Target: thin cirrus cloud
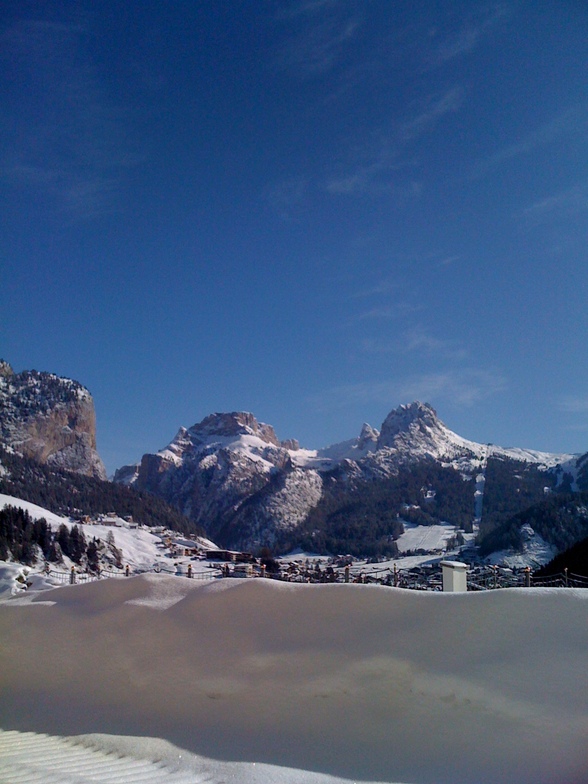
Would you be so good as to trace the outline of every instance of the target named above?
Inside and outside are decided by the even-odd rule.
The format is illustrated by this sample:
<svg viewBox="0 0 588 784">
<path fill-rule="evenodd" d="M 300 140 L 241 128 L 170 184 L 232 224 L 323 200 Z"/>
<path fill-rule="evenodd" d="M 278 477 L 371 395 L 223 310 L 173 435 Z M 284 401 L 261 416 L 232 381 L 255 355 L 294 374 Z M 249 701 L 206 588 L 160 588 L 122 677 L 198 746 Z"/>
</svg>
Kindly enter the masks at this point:
<svg viewBox="0 0 588 784">
<path fill-rule="evenodd" d="M 561 398 L 559 402 L 559 407 L 563 412 L 573 414 L 588 414 L 588 397 L 572 396 L 567 395 Z"/>
<path fill-rule="evenodd" d="M 476 48 L 485 35 L 489 34 L 499 23 L 510 15 L 511 11 L 510 7 L 503 2 L 488 6 L 483 6 L 468 13 L 463 19 L 459 20 L 458 28 L 441 36 L 434 35 L 432 45 L 425 59 L 426 65 L 433 68 L 438 67 L 454 59 L 468 54 Z"/>
<path fill-rule="evenodd" d="M 520 140 L 501 148 L 491 155 L 477 163 L 470 173 L 470 179 L 474 180 L 482 177 L 512 160 L 522 155 L 528 155 L 537 149 L 568 136 L 580 139 L 584 139 L 588 130 L 588 104 L 581 104 L 569 108 L 555 116 Z"/>
<path fill-rule="evenodd" d="M 438 359 L 456 361 L 462 361 L 468 358 L 470 352 L 462 346 L 457 341 L 438 338 L 431 334 L 423 326 L 416 326 L 402 333 L 400 337 L 389 340 L 375 339 L 366 339 L 362 341 L 362 348 L 368 354 L 378 355 L 405 354 L 417 354 Z"/>
<path fill-rule="evenodd" d="M 297 4 L 279 15 L 279 21 L 291 23 L 298 22 L 302 29 L 294 33 L 289 34 L 287 39 L 279 48 L 274 59 L 274 66 L 279 69 L 289 71 L 304 79 L 321 76 L 331 71 L 344 55 L 347 47 L 355 38 L 361 24 L 360 17 L 346 13 L 342 13 L 339 6 L 330 2 L 313 2 Z"/>
<path fill-rule="evenodd" d="M 449 113 L 454 113 L 461 108 L 464 96 L 464 90 L 459 84 L 454 86 L 440 94 L 430 95 L 414 104 L 413 112 L 400 124 L 396 135 L 399 142 L 407 142 L 419 137 L 433 128 L 441 118 Z"/>
<path fill-rule="evenodd" d="M 328 389 L 319 395 L 313 396 L 312 402 L 327 409 L 332 409 L 333 405 L 343 408 L 350 405 L 374 403 L 392 405 L 418 400 L 436 405 L 446 402 L 459 407 L 470 407 L 506 389 L 506 380 L 500 372 L 480 369 L 463 368 L 465 369 L 417 375 L 380 382 L 365 382 L 340 386 Z"/>
<path fill-rule="evenodd" d="M 550 217 L 568 217 L 584 213 L 588 208 L 588 186 L 584 185 L 577 185 L 559 192 L 536 202 L 523 210 L 523 214 L 528 218 L 532 220 L 541 221 Z"/>
<path fill-rule="evenodd" d="M 400 199 L 417 198 L 422 192 L 422 183 L 414 175 L 407 178 L 404 172 L 413 168 L 417 165 L 410 153 L 411 145 L 423 136 L 433 131 L 444 116 L 459 111 L 463 103 L 464 91 L 460 85 L 456 85 L 439 94 L 431 94 L 413 103 L 404 119 L 394 125 L 387 131 L 379 134 L 376 141 L 372 138 L 364 144 L 359 153 L 355 152 L 353 157 L 357 160 L 340 165 L 338 172 L 329 176 L 325 183 L 325 190 L 331 194 L 350 195 L 374 195 L 385 193 Z"/>
<path fill-rule="evenodd" d="M 404 301 L 399 301 L 389 305 L 375 306 L 350 317 L 348 323 L 352 325 L 357 323 L 375 321 L 388 321 L 409 316 L 423 309 L 423 306 Z"/>
<path fill-rule="evenodd" d="M 308 193 L 310 184 L 308 178 L 303 176 L 288 179 L 268 185 L 263 191 L 263 197 L 274 213 L 278 215 L 283 221 L 290 221 L 296 216 L 299 209 L 303 204 Z"/>
<path fill-rule="evenodd" d="M 278 12 L 278 16 L 287 20 L 294 19 L 299 16 L 311 15 L 329 8 L 335 7 L 340 0 L 300 0 L 302 1 L 292 3 L 284 7 Z"/>
<path fill-rule="evenodd" d="M 447 359 L 463 359 L 468 356 L 468 352 L 455 341 L 442 339 L 436 337 L 432 335 L 422 326 L 417 326 L 404 333 L 400 349 L 406 353 L 411 353 L 418 352 L 441 357 Z"/>
<path fill-rule="evenodd" d="M 370 298 L 376 296 L 387 295 L 398 291 L 399 285 L 397 282 L 389 278 L 384 278 L 373 285 L 358 289 L 351 296 L 351 298 L 356 299 Z"/>
</svg>

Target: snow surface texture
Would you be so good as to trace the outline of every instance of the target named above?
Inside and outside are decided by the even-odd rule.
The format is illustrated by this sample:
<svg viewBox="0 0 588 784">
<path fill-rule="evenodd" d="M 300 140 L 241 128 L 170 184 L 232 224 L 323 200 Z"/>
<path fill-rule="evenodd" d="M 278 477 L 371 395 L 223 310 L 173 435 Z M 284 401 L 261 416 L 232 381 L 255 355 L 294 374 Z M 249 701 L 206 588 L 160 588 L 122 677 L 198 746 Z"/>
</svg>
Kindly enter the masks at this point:
<svg viewBox="0 0 588 784">
<path fill-rule="evenodd" d="M 347 779 L 420 784 L 532 784 L 579 784 L 588 780 L 588 696 L 584 687 L 588 628 L 588 592 L 570 589 L 513 589 L 471 594 L 420 593 L 376 586 L 344 585 L 294 585 L 265 580 L 238 580 L 203 583 L 179 577 L 146 575 L 19 595 L 0 603 L 0 676 L 1 684 L 0 727 L 8 731 L 44 733 L 55 736 L 110 734 L 109 744 L 122 754 L 163 767 L 161 782 L 176 772 L 169 755 L 190 753 L 219 761 L 215 764 L 190 758 L 197 781 L 321 782 L 308 772 Z M 83 746 L 106 752 L 98 739 L 77 738 Z M 49 754 L 46 772 L 30 781 L 53 782 Z M 260 764 L 280 766 L 280 775 L 257 769 Z M 132 737 L 159 738 L 155 741 L 132 741 Z M 25 775 L 5 781 L 27 781 Z"/>
<path fill-rule="evenodd" d="M 232 782 L 243 784 L 336 784 L 343 780 L 315 773 L 261 764 L 220 762 L 193 755 L 160 739 L 99 735 L 78 736 L 74 738 L 60 738 L 42 734 L 0 730 L 0 781 L 5 784 L 107 784 L 210 784 Z"/>
</svg>

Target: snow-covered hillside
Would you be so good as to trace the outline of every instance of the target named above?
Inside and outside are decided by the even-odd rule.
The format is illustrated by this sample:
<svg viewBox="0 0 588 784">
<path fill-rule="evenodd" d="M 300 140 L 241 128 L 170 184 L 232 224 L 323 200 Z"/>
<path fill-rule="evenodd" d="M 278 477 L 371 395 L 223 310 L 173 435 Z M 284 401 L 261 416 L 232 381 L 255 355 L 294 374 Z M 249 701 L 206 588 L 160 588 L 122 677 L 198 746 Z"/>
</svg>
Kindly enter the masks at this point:
<svg viewBox="0 0 588 784">
<path fill-rule="evenodd" d="M 0 509 L 10 506 L 26 510 L 33 520 L 44 518 L 55 532 L 62 523 L 69 528 L 77 525 L 89 543 L 94 537 L 105 542 L 111 536 L 122 557 L 122 567 L 132 573 L 155 570 L 170 573 L 185 573 L 190 564 L 194 575 L 209 572 L 208 564 L 183 555 L 183 548 L 199 546 L 213 549 L 217 546 L 211 541 L 197 537 L 193 540 L 187 540 L 179 533 L 165 530 L 155 533 L 152 529 L 131 524 L 120 518 L 107 518 L 104 523 L 84 524 L 55 514 L 35 504 L 0 493 Z M 60 584 L 60 580 L 54 576 L 41 574 L 43 566 L 41 561 L 35 566 L 30 567 L 0 561 L 0 595 L 19 592 L 27 582 L 32 584 L 33 589 L 47 588 Z M 65 573 L 73 566 L 78 568 L 64 555 L 63 563 L 52 565 L 53 571 Z"/>
<path fill-rule="evenodd" d="M 468 594 L 425 593 L 362 585 L 294 585 L 265 580 L 229 580 L 205 583 L 163 575 L 144 575 L 126 580 L 112 580 L 22 595 L 0 603 L 2 646 L 0 728 L 5 731 L 48 733 L 52 738 L 0 734 L 0 747 L 12 752 L 0 760 L 0 780 L 12 784 L 35 780 L 38 784 L 141 781 L 317 784 L 370 781 L 416 784 L 586 784 L 587 776 L 588 693 L 581 687 L 588 644 L 588 591 L 568 589 L 516 589 Z"/>
</svg>

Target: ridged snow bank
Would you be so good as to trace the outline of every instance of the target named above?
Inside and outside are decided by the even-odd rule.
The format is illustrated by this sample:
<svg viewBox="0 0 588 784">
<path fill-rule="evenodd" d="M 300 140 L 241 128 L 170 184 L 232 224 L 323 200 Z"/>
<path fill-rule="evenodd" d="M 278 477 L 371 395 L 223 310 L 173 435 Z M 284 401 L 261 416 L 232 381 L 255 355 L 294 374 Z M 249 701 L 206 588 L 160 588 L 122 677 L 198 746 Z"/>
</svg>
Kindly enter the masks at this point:
<svg viewBox="0 0 588 784">
<path fill-rule="evenodd" d="M 0 728 L 65 736 L 94 733 L 160 738 L 198 755 L 225 761 L 264 763 L 354 779 L 417 784 L 480 784 L 515 781 L 519 784 L 577 784 L 588 781 L 588 696 L 585 686 L 588 639 L 588 591 L 516 589 L 474 594 L 434 594 L 358 585 L 289 585 L 268 580 L 228 581 L 202 584 L 182 578 L 147 575 L 126 580 L 108 580 L 15 598 L 0 604 L 0 679 L 1 683 Z"/>
</svg>

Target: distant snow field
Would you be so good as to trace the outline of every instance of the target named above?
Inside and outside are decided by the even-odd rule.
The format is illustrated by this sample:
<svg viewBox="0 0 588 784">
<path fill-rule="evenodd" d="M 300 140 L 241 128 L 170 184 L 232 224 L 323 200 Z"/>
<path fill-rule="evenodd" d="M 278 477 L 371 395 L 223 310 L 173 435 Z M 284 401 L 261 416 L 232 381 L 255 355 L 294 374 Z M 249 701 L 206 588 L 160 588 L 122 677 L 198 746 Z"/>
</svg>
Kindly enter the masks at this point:
<svg viewBox="0 0 588 784">
<path fill-rule="evenodd" d="M 458 529 L 452 525 L 435 525 L 427 526 L 412 524 L 404 521 L 405 532 L 398 538 L 397 543 L 400 553 L 421 549 L 428 551 L 444 551 L 450 538 L 456 535 Z"/>
</svg>

